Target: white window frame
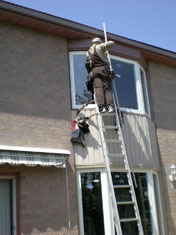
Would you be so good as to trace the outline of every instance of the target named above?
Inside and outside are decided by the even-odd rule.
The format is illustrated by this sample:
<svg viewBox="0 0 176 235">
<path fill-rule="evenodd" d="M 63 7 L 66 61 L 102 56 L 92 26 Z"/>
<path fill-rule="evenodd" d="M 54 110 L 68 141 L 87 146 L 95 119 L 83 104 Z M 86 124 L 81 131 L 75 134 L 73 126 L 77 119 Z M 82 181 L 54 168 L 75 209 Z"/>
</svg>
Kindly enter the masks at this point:
<svg viewBox="0 0 176 235">
<path fill-rule="evenodd" d="M 133 64 L 134 66 L 135 83 L 136 85 L 136 98 L 137 96 L 138 111 L 137 109 L 133 109 L 125 108 L 121 107 L 120 109 L 123 111 L 131 113 L 144 114 L 145 112 L 144 106 L 143 104 L 144 102 L 142 92 L 141 78 L 140 75 L 139 64 L 135 61 L 129 59 L 125 59 L 117 56 L 111 56 L 112 59 L 121 61 L 127 63 Z"/>
<path fill-rule="evenodd" d="M 158 226 L 160 229 L 160 234 L 158 235 L 165 235 L 165 231 L 164 222 L 162 214 L 163 214 L 163 209 L 161 201 L 161 197 L 160 186 L 159 177 L 157 173 L 155 172 L 153 172 L 152 176 L 153 176 L 152 178 L 153 182 L 154 182 L 153 177 L 154 179 L 154 175 L 156 177 L 157 183 L 155 190 L 157 190 L 157 192 L 154 192 L 154 196 L 155 202 L 156 207 L 157 207 L 157 206 L 158 204 L 158 209 L 157 211 L 157 208 L 156 209 L 156 213 L 158 211 L 159 212 L 156 214 L 160 213 L 161 217 L 160 215 L 160 219 L 159 221 L 159 217 L 157 221 L 159 223 Z M 158 203 L 156 203 L 156 198 L 157 199 L 159 200 L 157 201 Z M 157 196 L 157 198 L 155 196 L 156 194 Z M 153 184 L 155 183 L 152 184 L 155 185 Z"/>
<path fill-rule="evenodd" d="M 150 107 L 149 102 L 148 91 L 148 87 L 147 83 L 145 70 L 143 69 L 141 65 L 140 64 L 138 70 L 139 68 L 139 74 L 141 69 L 142 70 L 144 74 L 144 87 L 146 94 L 146 103 L 149 113 L 146 113 L 145 111 L 144 96 L 143 92 L 142 91 L 143 91 L 142 86 L 142 80 L 140 83 L 141 87 L 140 91 L 141 90 L 141 94 L 143 98 L 143 102 L 142 103 L 144 112 L 147 116 L 151 117 Z M 141 75 L 140 78 L 141 80 Z"/>
<path fill-rule="evenodd" d="M 144 100 L 142 89 L 142 86 L 140 72 L 140 70 L 141 68 L 144 73 L 144 80 L 147 97 L 147 103 L 149 111 L 150 112 L 149 104 L 148 93 L 147 85 L 146 81 L 146 77 L 144 69 L 142 68 L 138 62 L 129 59 L 121 58 L 123 57 L 113 56 L 111 54 L 111 58 L 117 60 L 124 62 L 129 63 L 134 65 L 134 71 L 136 86 L 136 94 L 137 98 L 138 110 L 134 109 L 125 108 L 121 108 L 121 110 L 127 112 L 137 114 L 145 114 L 150 116 L 150 113 L 149 114 L 145 113 Z M 69 52 L 70 70 L 71 91 L 72 103 L 72 107 L 73 109 L 77 109 L 81 108 L 82 105 L 78 105 L 76 104 L 75 95 L 74 68 L 73 64 L 74 66 L 73 56 L 76 55 L 85 55 L 86 53 L 86 51 L 76 51 L 72 52 Z M 87 108 L 95 108 L 95 105 L 88 105 Z"/>
<path fill-rule="evenodd" d="M 104 219 L 104 223 L 105 235 L 111 234 L 115 235 L 112 215 L 112 210 L 109 196 L 108 191 L 108 185 L 107 176 L 105 170 L 106 169 L 87 169 L 83 170 L 78 170 L 77 173 L 77 183 L 78 201 L 79 221 L 80 235 L 84 235 L 83 211 L 82 205 L 82 201 L 81 180 L 81 173 L 100 172 L 101 181 L 102 197 L 103 211 Z M 149 196 L 149 204 L 152 208 L 151 212 L 152 234 L 153 235 L 162 235 L 160 234 L 159 233 L 159 228 L 157 212 L 157 207 L 154 189 L 153 175 L 154 173 L 157 177 L 157 181 L 159 185 L 158 178 L 158 176 L 156 172 L 147 170 L 143 170 L 139 169 L 141 170 L 135 170 L 132 172 L 137 173 L 146 173 L 146 177 Z M 120 169 L 113 169 L 112 172 L 125 172 L 124 170 Z M 162 226 L 162 234 L 164 235 L 163 231 L 165 230 Z M 159 205 L 162 206 L 160 200 Z M 160 191 L 158 190 L 159 194 L 160 194 Z M 160 195 L 159 196 L 159 201 L 160 199 Z M 160 222 L 163 224 L 163 221 Z"/>
<path fill-rule="evenodd" d="M 6 175 L 8 176 L 4 175 L 0 175 L 0 179 L 7 179 L 12 180 L 12 216 L 11 214 L 12 218 L 12 229 L 13 227 L 12 233 L 13 235 L 17 235 L 17 218 L 16 214 L 17 214 L 16 196 L 16 177 L 14 176 Z"/>
</svg>

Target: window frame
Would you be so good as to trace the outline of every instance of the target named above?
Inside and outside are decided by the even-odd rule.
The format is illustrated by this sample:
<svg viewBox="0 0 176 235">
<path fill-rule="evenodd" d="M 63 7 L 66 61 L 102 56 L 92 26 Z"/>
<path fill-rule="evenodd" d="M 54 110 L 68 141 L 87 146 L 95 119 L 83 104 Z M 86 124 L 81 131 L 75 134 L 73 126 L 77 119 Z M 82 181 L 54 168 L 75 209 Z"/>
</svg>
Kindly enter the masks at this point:
<svg viewBox="0 0 176 235">
<path fill-rule="evenodd" d="M 104 220 L 105 235 L 110 234 L 115 234 L 112 215 L 112 210 L 110 200 L 108 193 L 108 184 L 107 177 L 105 169 L 101 169 L 97 168 L 95 169 L 89 169 L 77 170 L 77 184 L 78 200 L 79 222 L 80 234 L 84 235 L 84 230 L 83 213 L 82 202 L 81 181 L 81 173 L 100 172 L 101 179 L 102 197 L 103 210 Z M 159 234 L 159 223 L 163 224 L 163 217 L 161 222 L 158 221 L 157 208 L 156 200 L 155 195 L 155 190 L 154 186 L 153 175 L 157 175 L 157 184 L 159 184 L 157 172 L 151 170 L 139 169 L 138 169 L 133 171 L 135 173 L 146 173 L 146 177 L 148 189 L 149 197 L 149 205 L 150 205 L 152 209 L 150 212 L 151 216 L 152 230 L 152 235 Z M 119 169 L 113 169 L 112 172 L 125 172 L 125 170 Z M 160 191 L 158 187 L 159 198 L 158 196 L 159 201 L 160 199 L 159 205 L 162 207 L 161 202 L 160 195 Z M 162 225 L 162 234 L 160 235 L 164 235 L 164 229 Z M 160 210 L 163 208 L 158 208 Z"/>
<path fill-rule="evenodd" d="M 150 117 L 150 108 L 149 104 L 148 91 L 146 79 L 146 75 L 145 71 L 139 63 L 130 59 L 128 59 L 113 55 L 111 55 L 110 58 L 124 62 L 129 63 L 134 65 L 134 70 L 136 89 L 136 95 L 137 99 L 138 109 L 132 109 L 120 107 L 121 111 L 124 111 L 129 113 L 140 114 L 146 115 Z M 70 52 L 69 53 L 70 73 L 71 91 L 72 105 L 72 109 L 78 109 L 82 107 L 82 105 L 78 105 L 76 104 L 75 93 L 75 86 L 74 69 L 74 65 L 73 56 L 76 55 L 86 55 L 86 51 L 72 51 Z M 149 110 L 149 114 L 145 113 L 144 97 L 143 93 L 141 77 L 140 72 L 140 68 L 144 73 L 144 83 L 146 95 L 147 95 L 146 99 L 148 110 Z M 95 108 L 95 105 L 91 104 L 86 107 L 88 108 Z"/>
<path fill-rule="evenodd" d="M 12 198 L 12 210 L 11 215 L 12 219 L 11 223 L 13 224 L 11 224 L 12 228 L 12 235 L 17 235 L 17 201 L 16 190 L 17 192 L 16 187 L 16 176 L 6 175 L 0 175 L 0 180 L 3 179 L 8 179 L 12 181 L 12 190 L 11 194 Z"/>
<path fill-rule="evenodd" d="M 101 169 L 97 168 L 99 169 L 90 169 L 78 170 L 77 173 L 77 183 L 78 201 L 79 201 L 78 205 L 78 209 L 79 215 L 78 214 L 79 220 L 79 229 L 80 229 L 79 233 L 83 235 L 84 235 L 84 226 L 83 215 L 82 198 L 81 177 L 81 173 L 87 173 L 96 172 L 100 172 L 100 176 L 102 184 L 101 182 L 102 198 L 103 212 L 104 226 L 105 235 L 108 234 L 114 234 L 114 230 L 112 220 L 112 216 L 110 208 L 110 199 L 108 193 L 108 185 L 106 173 L 105 169 Z"/>
<path fill-rule="evenodd" d="M 149 113 L 145 112 L 145 103 L 144 98 L 145 100 L 142 86 L 142 80 L 140 84 L 141 84 L 141 91 L 143 99 L 143 108 L 144 112 L 147 116 L 151 117 L 151 115 L 149 101 L 148 88 L 146 76 L 146 72 L 145 71 L 141 65 L 139 65 L 139 74 L 141 69 L 144 75 L 144 87 L 146 95 L 146 103 L 148 111 L 148 112 Z M 141 81 L 142 79 L 140 75 Z"/>
<path fill-rule="evenodd" d="M 73 56 L 76 55 L 86 55 L 86 51 L 75 51 L 73 52 L 69 52 L 69 56 L 70 68 L 70 73 L 71 89 L 71 93 L 72 105 L 72 109 L 79 109 L 83 106 L 81 105 L 77 105 L 76 102 L 75 96 L 76 94 L 75 89 L 76 91 L 75 86 L 74 70 L 74 65 Z M 95 108 L 95 105 L 93 104 L 89 104 L 87 108 Z"/>
</svg>

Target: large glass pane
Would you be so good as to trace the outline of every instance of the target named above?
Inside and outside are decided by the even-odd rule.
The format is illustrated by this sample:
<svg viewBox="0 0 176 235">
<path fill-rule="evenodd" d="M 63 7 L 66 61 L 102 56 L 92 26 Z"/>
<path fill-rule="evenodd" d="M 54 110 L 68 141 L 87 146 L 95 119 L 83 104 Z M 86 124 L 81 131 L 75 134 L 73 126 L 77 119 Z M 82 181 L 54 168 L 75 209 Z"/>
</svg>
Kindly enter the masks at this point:
<svg viewBox="0 0 176 235">
<path fill-rule="evenodd" d="M 115 83 L 119 100 L 120 107 L 132 109 L 138 109 L 137 95 L 136 90 L 136 81 L 134 68 L 134 64 L 120 61 L 118 60 L 112 59 L 112 66 L 115 73 L 116 74 L 120 75 L 120 77 L 115 77 Z"/>
<path fill-rule="evenodd" d="M 144 233 L 146 235 L 151 235 L 152 233 L 151 214 L 150 216 L 151 210 L 149 200 L 148 190 L 147 181 L 147 177 L 146 173 L 135 173 L 135 175 L 138 187 L 136 188 L 135 189 L 139 209 L 142 221 Z"/>
<path fill-rule="evenodd" d="M 86 55 L 80 54 L 82 55 L 73 55 L 74 76 L 75 90 L 75 95 L 76 105 L 80 105 L 86 103 L 92 99 L 92 96 L 90 92 L 88 91 L 87 90 L 86 84 L 87 78 L 87 74 L 88 76 L 86 69 L 85 70 Z"/>
<path fill-rule="evenodd" d="M 103 214 L 102 201 L 101 186 L 101 182 L 100 173 L 98 172 L 92 172 L 90 173 L 82 173 L 81 176 L 82 193 L 83 209 L 84 230 L 84 235 L 104 235 L 104 227 Z"/>
<path fill-rule="evenodd" d="M 137 184 L 137 188 L 135 188 L 136 196 L 138 204 L 140 214 L 143 226 L 144 232 L 145 235 L 151 235 L 152 233 L 152 228 L 150 212 L 151 208 L 150 207 L 148 193 L 147 177 L 146 173 L 135 173 L 135 176 Z M 113 182 L 114 186 L 120 186 L 115 188 L 115 193 L 117 201 L 117 202 L 132 201 L 130 188 L 125 186 L 129 185 L 128 184 L 127 176 L 126 173 L 120 172 L 113 172 L 112 175 Z M 129 204 L 130 205 L 120 205 L 118 206 L 120 219 L 121 218 L 133 218 L 135 217 L 133 208 L 134 207 Z M 122 222 L 122 227 L 123 235 L 131 234 L 135 235 L 139 235 L 139 234 L 136 222 Z"/>
</svg>

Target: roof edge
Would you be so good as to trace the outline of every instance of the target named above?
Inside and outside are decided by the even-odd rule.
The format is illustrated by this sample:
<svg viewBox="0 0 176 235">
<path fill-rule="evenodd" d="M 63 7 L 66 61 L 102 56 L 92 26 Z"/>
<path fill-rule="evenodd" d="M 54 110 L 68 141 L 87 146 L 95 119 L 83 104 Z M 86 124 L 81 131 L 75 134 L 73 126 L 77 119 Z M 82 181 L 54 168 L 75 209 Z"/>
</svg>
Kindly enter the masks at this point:
<svg viewBox="0 0 176 235">
<path fill-rule="evenodd" d="M 19 14 L 33 18 L 50 23 L 51 23 L 79 31 L 89 34 L 90 34 L 90 38 L 94 36 L 104 37 L 104 34 L 102 30 L 98 29 L 82 24 L 69 20 L 56 16 L 36 10 L 32 9 L 12 3 L 5 1 L 0 0 L 0 9 L 4 9 L 4 10 Z M 176 59 L 176 52 L 171 51 L 158 47 L 148 44 L 131 39 L 127 38 L 111 33 L 107 32 L 108 38 L 108 39 L 116 41 L 117 43 L 119 42 L 124 44 L 144 50 L 157 54 L 175 59 Z"/>
</svg>

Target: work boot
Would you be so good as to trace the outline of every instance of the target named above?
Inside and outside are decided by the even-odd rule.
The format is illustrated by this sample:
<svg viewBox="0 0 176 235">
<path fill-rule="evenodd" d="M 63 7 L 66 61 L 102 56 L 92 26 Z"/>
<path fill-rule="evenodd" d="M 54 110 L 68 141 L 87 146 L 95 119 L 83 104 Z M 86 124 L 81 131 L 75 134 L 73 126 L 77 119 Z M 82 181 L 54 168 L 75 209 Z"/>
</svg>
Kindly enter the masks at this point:
<svg viewBox="0 0 176 235">
<path fill-rule="evenodd" d="M 106 111 L 106 107 L 99 107 L 99 112 L 101 113 L 105 113 Z"/>
<path fill-rule="evenodd" d="M 113 107 L 112 106 L 108 106 L 108 111 L 109 113 L 113 113 L 114 111 Z"/>
</svg>

